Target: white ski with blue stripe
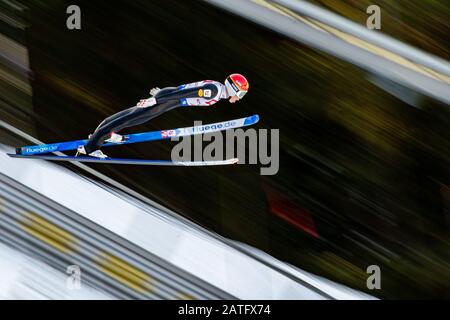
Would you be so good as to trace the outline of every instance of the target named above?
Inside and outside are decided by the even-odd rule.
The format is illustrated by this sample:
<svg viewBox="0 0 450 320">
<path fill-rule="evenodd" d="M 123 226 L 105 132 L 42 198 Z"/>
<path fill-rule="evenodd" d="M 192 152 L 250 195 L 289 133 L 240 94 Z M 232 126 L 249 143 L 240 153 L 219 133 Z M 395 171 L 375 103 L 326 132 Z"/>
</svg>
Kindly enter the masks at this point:
<svg viewBox="0 0 450 320">
<path fill-rule="evenodd" d="M 259 121 L 259 115 L 253 115 L 248 117 L 238 119 L 203 125 L 190 127 L 140 133 L 124 135 L 125 141 L 118 143 L 106 143 L 101 146 L 104 147 L 150 141 L 168 139 L 175 137 L 180 137 L 221 131 L 253 125 Z M 27 146 L 16 148 L 16 154 L 26 156 L 36 155 L 60 151 L 76 150 L 78 146 L 85 145 L 88 140 L 77 140 L 57 143 Z"/>
</svg>

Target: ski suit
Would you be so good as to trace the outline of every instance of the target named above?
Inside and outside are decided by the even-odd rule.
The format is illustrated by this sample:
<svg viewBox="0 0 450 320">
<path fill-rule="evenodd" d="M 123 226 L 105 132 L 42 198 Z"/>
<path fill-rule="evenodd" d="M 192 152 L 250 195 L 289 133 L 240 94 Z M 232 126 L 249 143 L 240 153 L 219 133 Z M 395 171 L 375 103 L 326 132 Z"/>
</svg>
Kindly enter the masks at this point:
<svg viewBox="0 0 450 320">
<path fill-rule="evenodd" d="M 225 99 L 229 98 L 226 88 L 222 83 L 210 80 L 201 81 L 182 85 L 175 87 L 166 87 L 157 92 L 154 97 L 146 99 L 140 100 L 137 105 L 119 112 L 103 120 L 89 139 L 84 148 L 88 154 L 100 148 L 104 141 L 110 137 L 112 133 L 116 133 L 123 129 L 144 123 L 166 112 L 179 107 L 198 106 L 209 106 L 215 104 L 221 99 Z"/>
</svg>

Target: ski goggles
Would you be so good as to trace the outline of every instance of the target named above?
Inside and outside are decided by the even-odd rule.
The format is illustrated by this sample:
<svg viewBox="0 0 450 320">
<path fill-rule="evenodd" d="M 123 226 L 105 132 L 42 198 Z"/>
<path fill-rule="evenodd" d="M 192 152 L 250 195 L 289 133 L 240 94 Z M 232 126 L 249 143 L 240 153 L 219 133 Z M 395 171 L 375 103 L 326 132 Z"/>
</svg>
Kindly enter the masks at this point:
<svg viewBox="0 0 450 320">
<path fill-rule="evenodd" d="M 238 88 L 238 87 L 229 76 L 228 78 L 227 76 L 226 81 L 227 87 L 233 92 L 234 92 L 236 96 L 240 99 L 242 99 L 247 92 L 247 90 L 242 90 Z"/>
</svg>

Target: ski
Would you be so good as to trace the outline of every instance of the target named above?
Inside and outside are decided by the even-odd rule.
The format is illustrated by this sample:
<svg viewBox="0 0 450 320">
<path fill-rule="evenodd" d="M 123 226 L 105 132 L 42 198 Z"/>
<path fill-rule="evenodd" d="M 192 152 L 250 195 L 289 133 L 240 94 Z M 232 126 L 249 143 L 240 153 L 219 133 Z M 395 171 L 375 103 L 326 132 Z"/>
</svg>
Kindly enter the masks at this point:
<svg viewBox="0 0 450 320">
<path fill-rule="evenodd" d="M 236 164 L 239 160 L 236 158 L 228 159 L 224 160 L 212 161 L 181 161 L 159 160 L 134 159 L 120 158 L 104 158 L 84 157 L 48 155 L 29 155 L 9 154 L 8 152 L 8 156 L 15 158 L 31 159 L 35 159 L 57 161 L 84 162 L 96 163 L 113 164 L 141 165 L 166 166 L 210 166 L 227 165 Z"/>
<path fill-rule="evenodd" d="M 197 126 L 188 127 L 173 129 L 132 134 L 124 135 L 125 141 L 118 143 L 106 143 L 101 146 L 104 147 L 151 141 L 169 139 L 173 137 L 180 137 L 215 132 L 243 127 L 253 125 L 259 121 L 259 115 L 253 115 L 248 117 L 209 124 Z M 85 145 L 89 140 L 86 139 L 82 140 L 78 140 L 48 144 L 27 146 L 16 148 L 16 154 L 21 155 L 33 155 L 42 154 L 60 151 L 76 150 L 81 145 Z"/>
</svg>

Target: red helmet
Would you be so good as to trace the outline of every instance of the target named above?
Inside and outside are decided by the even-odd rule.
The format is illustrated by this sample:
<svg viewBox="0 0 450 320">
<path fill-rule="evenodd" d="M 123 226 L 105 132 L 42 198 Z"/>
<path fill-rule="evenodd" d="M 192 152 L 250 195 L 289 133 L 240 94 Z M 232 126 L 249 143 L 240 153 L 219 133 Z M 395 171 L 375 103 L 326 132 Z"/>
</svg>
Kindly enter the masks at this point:
<svg viewBox="0 0 450 320">
<path fill-rule="evenodd" d="M 249 84 L 247 80 L 243 75 L 235 73 L 228 76 L 225 81 L 225 85 L 227 89 L 229 94 L 235 94 L 240 99 L 244 98 L 243 97 L 247 92 L 249 88 Z"/>
</svg>

